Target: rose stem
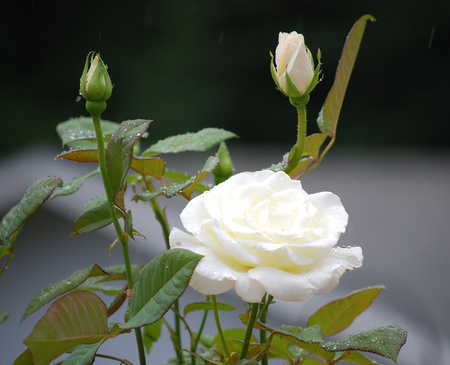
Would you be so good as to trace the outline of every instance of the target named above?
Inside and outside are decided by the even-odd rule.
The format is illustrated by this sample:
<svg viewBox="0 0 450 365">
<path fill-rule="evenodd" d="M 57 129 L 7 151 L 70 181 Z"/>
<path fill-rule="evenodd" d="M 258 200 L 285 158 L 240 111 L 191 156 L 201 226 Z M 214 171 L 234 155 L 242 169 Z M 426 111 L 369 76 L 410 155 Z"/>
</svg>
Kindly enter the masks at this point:
<svg viewBox="0 0 450 365">
<path fill-rule="evenodd" d="M 260 311 L 259 318 L 261 323 L 265 324 L 266 320 L 266 295 L 265 295 L 261 304 L 260 305 Z M 265 329 L 261 328 L 259 331 L 260 335 L 260 343 L 265 345 L 266 341 L 266 333 Z M 268 365 L 268 363 L 267 354 L 265 354 L 262 359 L 261 361 L 261 365 Z"/>
<path fill-rule="evenodd" d="M 248 323 L 244 340 L 243 345 L 240 356 L 240 359 L 244 359 L 246 357 L 250 342 L 254 324 L 257 316 L 259 305 L 259 303 L 253 303 L 251 306 L 251 311 L 249 321 Z"/>
<path fill-rule="evenodd" d="M 222 329 L 220 322 L 217 306 L 216 296 L 215 295 L 211 295 L 211 299 L 216 326 L 224 349 L 225 354 L 227 358 L 230 358 L 230 354 L 226 343 Z"/>
<path fill-rule="evenodd" d="M 288 174 L 295 169 L 302 156 L 303 151 L 305 143 L 306 135 L 306 127 L 307 123 L 306 110 L 305 106 L 297 108 L 298 120 L 297 140 L 296 144 L 294 148 L 294 153 L 288 165 L 285 169 L 285 172 Z"/>
<path fill-rule="evenodd" d="M 94 114 L 92 117 L 97 140 L 99 165 L 108 202 L 110 212 L 116 232 L 121 242 L 122 246 L 127 277 L 128 288 L 131 290 L 133 287 L 133 280 L 131 272 L 131 266 L 128 247 L 128 241 L 124 234 L 117 217 L 113 199 L 113 196 L 106 165 L 105 150 L 100 116 Z M 138 348 L 139 356 L 141 365 L 145 365 L 146 363 L 144 348 L 143 343 L 141 328 L 136 328 L 135 331 L 136 340 Z"/>
<path fill-rule="evenodd" d="M 170 228 L 165 214 L 161 208 L 158 201 L 156 197 L 151 200 L 151 205 L 157 219 L 161 226 L 167 250 L 171 249 L 169 240 Z M 175 329 L 177 341 L 174 345 L 176 352 L 177 356 L 178 364 L 184 363 L 183 358 L 180 351 L 182 349 L 181 338 L 181 328 L 180 319 L 175 313 L 174 317 Z M 150 191 L 154 191 L 153 185 L 150 181 L 146 180 L 146 184 Z M 175 311 L 179 313 L 179 302 L 177 299 L 174 303 L 174 307 Z"/>
</svg>

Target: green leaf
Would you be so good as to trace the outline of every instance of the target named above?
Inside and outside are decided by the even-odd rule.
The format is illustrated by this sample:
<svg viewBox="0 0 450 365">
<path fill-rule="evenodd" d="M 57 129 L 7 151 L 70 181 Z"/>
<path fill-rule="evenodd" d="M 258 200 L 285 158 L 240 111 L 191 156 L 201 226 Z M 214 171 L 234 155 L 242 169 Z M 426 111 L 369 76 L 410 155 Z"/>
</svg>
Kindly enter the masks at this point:
<svg viewBox="0 0 450 365">
<path fill-rule="evenodd" d="M 190 251 L 181 249 L 172 249 L 162 253 L 142 268 L 133 287 L 125 317 L 126 322 L 120 327 L 125 328 L 135 328 L 150 324 L 160 319 L 185 290 L 196 266 L 202 257 Z"/>
<path fill-rule="evenodd" d="M 84 282 L 88 278 L 103 275 L 112 275 L 105 271 L 96 264 L 91 267 L 82 269 L 55 283 L 51 284 L 46 288 L 40 291 L 31 301 L 27 307 L 22 317 L 21 322 L 41 307 L 57 297 L 74 289 Z"/>
<path fill-rule="evenodd" d="M 342 353 L 344 355 L 340 357 L 341 361 L 343 361 L 347 363 L 350 363 L 360 365 L 377 365 L 379 364 L 375 361 L 366 357 L 360 353 L 355 351 L 354 351 Z"/>
<path fill-rule="evenodd" d="M 94 294 L 87 291 L 74 291 L 60 298 L 52 304 L 44 316 L 38 322 L 30 334 L 24 341 L 25 345 L 30 349 L 33 357 L 34 365 L 43 365 L 48 364 L 62 354 L 83 343 L 89 344 L 97 342 L 103 338 L 110 336 L 108 331 L 107 320 L 106 306 L 102 300 Z"/>
<path fill-rule="evenodd" d="M 99 162 L 98 161 L 98 149 L 96 148 L 84 148 L 80 149 L 73 149 L 69 151 L 62 152 L 62 153 L 56 156 L 56 159 L 64 159 L 76 162 L 85 163 Z"/>
<path fill-rule="evenodd" d="M 398 326 L 390 326 L 386 327 L 381 327 L 359 333 L 355 335 L 351 335 L 343 339 L 338 340 L 334 342 L 324 342 L 320 345 L 327 351 L 344 351 L 353 350 L 373 353 L 390 359 L 396 362 L 398 354 L 401 348 L 406 343 L 407 334 L 405 330 Z"/>
<path fill-rule="evenodd" d="M 194 311 L 205 310 L 211 310 L 213 309 L 212 304 L 211 302 L 197 302 L 193 303 L 190 303 L 184 307 L 183 315 L 185 316 L 189 313 Z M 231 311 L 235 309 L 235 307 L 226 303 L 217 303 L 217 310 L 227 311 Z"/>
<path fill-rule="evenodd" d="M 10 247 L 8 246 L 0 246 L 0 258 L 7 254 L 10 254 Z"/>
<path fill-rule="evenodd" d="M 194 133 L 187 133 L 169 137 L 156 143 L 143 152 L 142 156 L 147 157 L 162 153 L 175 153 L 187 151 L 205 151 L 213 147 L 221 142 L 231 138 L 238 137 L 233 133 L 222 129 L 214 128 L 206 128 Z"/>
<path fill-rule="evenodd" d="M 34 365 L 31 351 L 27 348 L 14 362 L 13 365 Z"/>
<path fill-rule="evenodd" d="M 149 158 L 133 157 L 131 163 L 131 168 L 137 172 L 143 175 L 147 175 L 152 176 L 156 178 L 160 178 L 164 174 L 165 168 L 165 163 L 163 159 L 159 158 Z"/>
<path fill-rule="evenodd" d="M 386 288 L 383 286 L 375 286 L 353 292 L 343 298 L 333 301 L 319 309 L 316 313 L 309 317 L 308 322 L 308 327 L 316 324 L 320 326 L 324 337 L 333 335 L 343 330 L 349 326 L 357 316 L 367 309 L 372 303 L 380 292 Z"/>
<path fill-rule="evenodd" d="M 207 160 L 203 168 L 197 174 L 189 185 L 183 189 L 182 193 L 187 199 L 191 199 L 191 197 L 194 191 L 196 186 L 207 176 L 207 174 L 214 170 L 214 168 L 218 165 L 220 161 L 218 157 L 214 156 L 210 156 Z"/>
<path fill-rule="evenodd" d="M 191 176 L 182 172 L 174 170 L 165 170 L 163 177 L 173 181 L 173 182 L 177 183 L 184 182 L 190 179 L 192 177 Z M 201 184 L 196 184 L 194 188 L 195 192 L 202 193 L 210 189 L 208 186 Z"/>
<path fill-rule="evenodd" d="M 88 173 L 84 174 L 83 174 L 62 185 L 61 189 L 57 190 L 53 193 L 52 197 L 68 195 L 74 193 L 79 190 L 85 181 L 93 177 L 97 176 L 100 172 L 99 168 L 98 168 Z"/>
<path fill-rule="evenodd" d="M 317 121 L 317 123 L 321 131 L 331 136 L 335 135 L 339 116 L 347 87 L 360 46 L 365 28 L 368 20 L 374 21 L 375 19 L 370 15 L 364 15 L 354 24 L 347 37 L 337 69 L 335 79 L 331 89 L 319 114 Z"/>
<path fill-rule="evenodd" d="M 317 133 L 306 137 L 303 152 L 303 156 L 310 156 L 316 159 L 319 157 L 320 149 L 325 140 L 328 138 L 328 135 L 324 133 Z"/>
<path fill-rule="evenodd" d="M 108 143 L 106 153 L 106 162 L 111 188 L 114 195 L 122 188 L 123 182 L 130 166 L 133 153 L 133 146 L 141 137 L 147 129 L 151 121 L 137 119 L 139 120 L 129 120 L 122 123 L 112 136 Z"/>
<path fill-rule="evenodd" d="M 23 224 L 30 218 L 51 195 L 56 188 L 61 187 L 62 183 L 62 180 L 56 177 L 47 177 L 36 182 L 28 189 L 19 203 L 15 206 L 4 216 L 0 222 L 0 240 L 3 241 L 5 245 L 9 245 L 14 234 L 18 233 Z"/>
<path fill-rule="evenodd" d="M 104 341 L 100 340 L 99 342 L 91 344 L 84 344 L 77 346 L 67 358 L 63 361 L 61 365 L 91 365 L 94 361 L 96 353 L 98 349 Z"/>
<path fill-rule="evenodd" d="M 154 342 L 156 342 L 159 338 L 161 334 L 161 328 L 162 322 L 163 321 L 159 320 L 151 324 L 145 326 L 143 330 L 143 337 L 145 348 L 147 353 L 149 353 Z"/>
<path fill-rule="evenodd" d="M 235 352 L 240 353 L 245 338 L 246 330 L 242 328 L 234 328 L 230 329 L 223 330 L 223 333 L 229 352 Z M 217 334 L 215 337 L 214 342 L 217 348 L 224 354 L 224 350 L 220 336 Z M 256 343 L 257 341 L 253 334 L 250 340 L 250 343 Z"/>
<path fill-rule="evenodd" d="M 82 213 L 75 221 L 72 227 L 71 235 L 77 235 L 83 233 L 91 232 L 107 226 L 113 222 L 108 205 L 104 205 L 97 207 L 93 208 Z M 119 209 L 115 207 L 118 218 L 123 218 L 123 212 Z"/>
<path fill-rule="evenodd" d="M 107 205 L 108 203 L 106 193 L 103 193 L 103 194 L 96 196 L 83 205 L 83 210 L 84 212 L 88 211 L 94 208 L 96 208 Z"/>
<path fill-rule="evenodd" d="M 57 133 L 62 140 L 63 146 L 67 145 L 72 148 L 77 142 L 88 141 L 96 141 L 96 136 L 95 131 L 91 117 L 78 117 L 59 123 L 56 128 Z M 119 123 L 103 120 L 101 122 L 104 138 L 107 141 L 119 126 Z"/>
<path fill-rule="evenodd" d="M 332 360 L 334 355 L 330 352 L 325 351 L 320 345 L 322 336 L 321 335 L 320 327 L 314 326 L 308 328 L 304 330 L 298 328 L 287 326 L 283 326 L 273 330 L 274 335 L 278 336 L 282 338 L 286 341 L 303 349 L 310 353 L 314 354 L 326 360 Z"/>
<path fill-rule="evenodd" d="M 6 312 L 0 312 L 0 323 L 4 322 L 8 316 L 9 314 Z"/>
</svg>

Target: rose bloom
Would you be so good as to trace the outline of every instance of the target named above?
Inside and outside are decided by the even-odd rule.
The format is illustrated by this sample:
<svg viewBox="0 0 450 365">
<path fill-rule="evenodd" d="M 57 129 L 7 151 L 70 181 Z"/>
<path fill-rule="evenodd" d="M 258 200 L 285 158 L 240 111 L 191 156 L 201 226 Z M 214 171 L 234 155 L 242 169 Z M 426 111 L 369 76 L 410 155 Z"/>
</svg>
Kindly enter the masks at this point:
<svg viewBox="0 0 450 365">
<path fill-rule="evenodd" d="M 184 227 L 189 233 L 174 228 L 170 235 L 170 247 L 187 249 L 204 256 L 196 267 L 190 283 L 194 289 L 205 295 L 220 294 L 235 287 L 237 294 L 245 301 L 253 303 L 260 302 L 266 292 L 281 301 L 303 301 L 315 294 L 324 294 L 335 288 L 344 272 L 361 266 L 363 257 L 361 247 L 335 247 L 341 233 L 345 231 L 348 215 L 337 196 L 327 191 L 309 195 L 302 188 L 300 181 L 292 180 L 286 173 L 264 170 L 257 172 L 246 172 L 238 174 L 190 201 L 180 215 Z"/>
<path fill-rule="evenodd" d="M 275 52 L 275 56 L 277 83 L 279 87 L 283 92 L 289 96 L 296 96 L 294 95 L 288 95 L 290 93 L 286 89 L 286 72 L 296 87 L 299 94 L 303 95 L 310 85 L 314 76 L 314 65 L 309 51 L 306 49 L 303 35 L 294 31 L 290 33 L 279 32 L 279 43 Z"/>
</svg>

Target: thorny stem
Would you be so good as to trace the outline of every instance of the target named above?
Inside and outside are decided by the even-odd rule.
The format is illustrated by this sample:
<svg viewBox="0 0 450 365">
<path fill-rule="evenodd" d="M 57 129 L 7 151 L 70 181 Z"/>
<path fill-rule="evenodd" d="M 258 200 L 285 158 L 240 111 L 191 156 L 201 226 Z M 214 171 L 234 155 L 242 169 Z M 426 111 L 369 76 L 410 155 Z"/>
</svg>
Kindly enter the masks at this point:
<svg viewBox="0 0 450 365">
<path fill-rule="evenodd" d="M 249 319 L 244 340 L 243 345 L 240 356 L 240 359 L 244 359 L 246 357 L 250 342 L 252 334 L 255 321 L 257 316 L 259 305 L 259 303 L 255 303 L 251 304 L 251 310 Z"/>
<path fill-rule="evenodd" d="M 114 199 L 106 166 L 106 162 L 105 149 L 101 124 L 100 115 L 92 115 L 92 117 L 97 140 L 99 165 L 109 206 L 110 213 L 113 220 L 113 224 L 119 239 L 121 241 L 123 252 L 128 286 L 129 290 L 133 288 L 133 280 L 132 276 L 128 245 L 128 240 L 123 231 L 118 219 L 114 203 Z M 141 365 L 145 365 L 146 363 L 144 348 L 143 343 L 141 328 L 136 328 L 135 332 L 139 355 Z"/>
<path fill-rule="evenodd" d="M 230 355 L 226 342 L 222 329 L 221 325 L 217 308 L 217 304 L 216 297 L 215 295 L 211 295 L 211 299 L 216 326 L 223 346 L 226 358 L 230 358 Z"/>
<path fill-rule="evenodd" d="M 170 248 L 169 236 L 170 234 L 170 228 L 168 223 L 167 218 L 164 212 L 161 208 L 157 199 L 158 198 L 152 198 L 151 201 L 152 208 L 158 221 L 160 224 L 163 231 L 163 234 L 167 250 L 171 249 Z M 182 347 L 181 340 L 181 333 L 180 318 L 175 314 L 174 318 L 176 337 L 177 341 L 174 345 L 176 352 L 178 364 L 183 364 L 184 362 L 181 352 Z M 145 180 L 147 186 L 151 191 L 155 190 L 150 180 Z M 180 301 L 176 300 L 173 305 L 176 312 L 179 313 L 179 302 Z"/>
<path fill-rule="evenodd" d="M 306 130 L 307 120 L 306 113 L 306 109 L 303 105 L 303 107 L 297 108 L 298 120 L 297 140 L 296 144 L 293 149 L 293 154 L 287 167 L 285 168 L 285 172 L 290 175 L 290 174 L 296 167 L 300 160 L 302 156 L 305 143 L 306 135 Z"/>
</svg>

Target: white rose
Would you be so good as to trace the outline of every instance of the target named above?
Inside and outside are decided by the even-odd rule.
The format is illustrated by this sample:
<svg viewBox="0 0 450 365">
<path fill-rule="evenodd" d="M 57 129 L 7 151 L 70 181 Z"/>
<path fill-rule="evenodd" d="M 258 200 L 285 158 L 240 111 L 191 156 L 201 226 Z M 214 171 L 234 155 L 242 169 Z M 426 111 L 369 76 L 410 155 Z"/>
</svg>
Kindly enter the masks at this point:
<svg viewBox="0 0 450 365">
<path fill-rule="evenodd" d="M 275 52 L 276 74 L 276 82 L 280 89 L 289 97 L 297 97 L 300 95 L 293 95 L 291 90 L 288 90 L 286 86 L 286 75 L 287 73 L 295 86 L 299 94 L 303 95 L 307 90 L 311 84 L 314 77 L 314 66 L 310 52 L 306 49 L 303 35 L 294 31 L 290 33 L 279 32 L 279 43 Z"/>
<path fill-rule="evenodd" d="M 334 247 L 347 224 L 348 216 L 338 197 L 330 192 L 324 192 L 308 195 L 302 188 L 300 181 L 292 180 L 285 172 L 264 171 L 240 173 L 190 201 L 180 215 L 182 223 L 189 234 L 174 228 L 170 235 L 171 248 L 184 248 L 204 256 L 197 266 L 190 283 L 193 288 L 205 295 L 223 293 L 235 287 L 237 294 L 248 302 L 259 302 L 266 292 L 281 301 L 303 301 L 315 294 L 324 294 L 334 289 L 343 273 L 361 265 L 363 257 L 360 247 Z"/>
</svg>

